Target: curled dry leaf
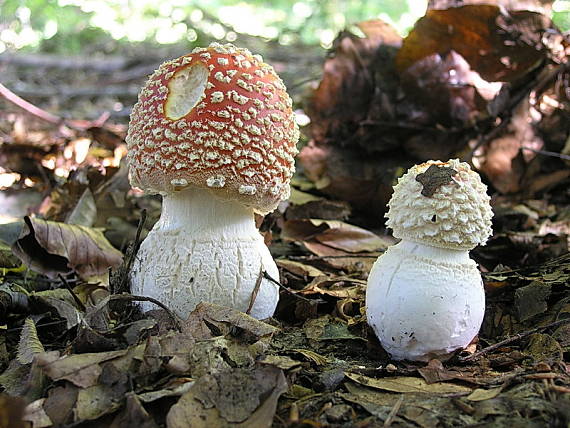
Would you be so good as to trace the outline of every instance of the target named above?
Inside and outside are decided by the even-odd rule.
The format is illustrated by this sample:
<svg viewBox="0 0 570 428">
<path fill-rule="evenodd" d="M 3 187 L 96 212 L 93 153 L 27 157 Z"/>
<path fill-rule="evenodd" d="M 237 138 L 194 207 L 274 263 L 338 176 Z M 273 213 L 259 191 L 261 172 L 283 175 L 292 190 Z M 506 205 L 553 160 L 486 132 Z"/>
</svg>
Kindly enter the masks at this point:
<svg viewBox="0 0 570 428">
<path fill-rule="evenodd" d="M 51 278 L 55 278 L 59 275 L 74 271 L 83 279 L 87 280 L 99 277 L 106 274 L 110 268 L 116 268 L 122 263 L 122 253 L 114 248 L 107 240 L 100 231 L 86 227 L 25 217 L 25 224 L 18 239 L 12 246 L 13 253 L 33 270 L 40 272 Z"/>
<path fill-rule="evenodd" d="M 17 397 L 12 397 L 6 394 L 0 394 L 0 427 L 5 428 L 23 428 L 27 426 L 23 421 L 24 411 L 26 404 L 24 399 Z"/>
<path fill-rule="evenodd" d="M 413 377 L 403 376 L 383 378 L 373 378 L 358 374 L 348 372 L 345 373 L 348 378 L 362 385 L 377 389 L 394 392 L 405 393 L 451 394 L 462 393 L 469 393 L 473 390 L 467 387 L 449 383 L 438 383 L 428 384 L 424 379 Z"/>
<path fill-rule="evenodd" d="M 189 317 L 182 327 L 184 333 L 189 333 L 196 339 L 209 339 L 216 336 L 224 335 L 237 328 L 251 338 L 258 340 L 265 338 L 269 338 L 279 329 L 234 309 L 214 304 L 204 302 L 199 304 Z"/>
<path fill-rule="evenodd" d="M 326 278 L 322 277 L 316 278 L 303 289 L 299 292 L 302 294 L 321 294 L 343 299 L 344 298 L 364 299 L 364 296 L 366 288 L 366 282 L 367 281 L 344 276 L 341 276 L 333 278 Z"/>
<path fill-rule="evenodd" d="M 213 375 L 206 375 L 199 378 L 186 394 L 181 397 L 177 404 L 172 406 L 167 416 L 167 428 L 180 428 L 193 427 L 197 428 L 224 427 L 250 427 L 269 428 L 272 424 L 279 396 L 287 390 L 287 383 L 282 371 L 272 366 L 261 366 L 254 370 L 232 369 Z"/>
<path fill-rule="evenodd" d="M 315 278 L 316 277 L 325 276 L 325 273 L 319 269 L 313 266 L 303 263 L 291 260 L 283 259 L 279 259 L 275 261 L 279 267 L 295 275 L 303 277 Z"/>
<path fill-rule="evenodd" d="M 386 249 L 393 241 L 379 236 L 363 228 L 340 221 L 333 220 L 311 219 L 305 219 L 301 220 L 290 220 L 285 222 L 282 231 L 282 237 L 287 240 L 310 241 L 315 241 L 332 248 L 352 253 L 369 252 Z"/>
<path fill-rule="evenodd" d="M 419 20 L 404 42 L 396 57 L 396 65 L 399 71 L 403 72 L 416 62 L 434 53 L 457 52 L 487 81 L 514 81 L 532 70 L 546 55 L 546 51 L 542 49 L 541 33 L 553 26 L 548 18 L 535 12 L 523 11 L 512 11 L 506 14 L 496 5 L 468 5 L 462 7 L 443 10 L 429 10 L 424 17 Z"/>
</svg>

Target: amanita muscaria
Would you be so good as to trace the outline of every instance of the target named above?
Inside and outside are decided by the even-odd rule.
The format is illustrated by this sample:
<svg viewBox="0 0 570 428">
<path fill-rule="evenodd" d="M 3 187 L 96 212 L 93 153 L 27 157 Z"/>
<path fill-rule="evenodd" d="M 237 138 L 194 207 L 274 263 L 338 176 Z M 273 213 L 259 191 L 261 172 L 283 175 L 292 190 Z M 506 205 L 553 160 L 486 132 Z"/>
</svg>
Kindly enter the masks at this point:
<svg viewBox="0 0 570 428">
<path fill-rule="evenodd" d="M 385 350 L 396 360 L 428 360 L 432 358 L 444 357 L 455 350 L 466 347 L 478 333 L 485 312 L 485 298 L 482 280 L 477 265 L 469 256 L 469 251 L 478 245 L 484 245 L 491 233 L 492 211 L 486 189 L 478 174 L 470 169 L 469 165 L 456 159 L 446 162 L 430 161 L 413 167 L 399 179 L 389 204 L 386 224 L 401 241 L 387 250 L 375 263 L 369 275 L 366 297 L 367 318 Z"/>
<path fill-rule="evenodd" d="M 271 66 L 247 50 L 230 45 L 213 44 L 206 48 L 197 48 L 192 53 L 162 64 L 149 79 L 139 94 L 139 99 L 132 112 L 127 139 L 131 184 L 150 193 L 159 193 L 164 196 L 161 217 L 140 247 L 130 275 L 133 293 L 152 297 L 164 303 L 183 318 L 202 300 L 246 311 L 253 300 L 251 315 L 260 319 L 271 317 L 278 302 L 278 286 L 264 277 L 256 290 L 256 283 L 264 271 L 277 280 L 279 276 L 278 269 L 254 223 L 254 213 L 269 213 L 290 194 L 289 183 L 294 171 L 294 160 L 299 133 L 292 110 L 292 103 L 283 83 Z M 143 304 L 143 309 L 150 309 L 151 305 Z"/>
</svg>

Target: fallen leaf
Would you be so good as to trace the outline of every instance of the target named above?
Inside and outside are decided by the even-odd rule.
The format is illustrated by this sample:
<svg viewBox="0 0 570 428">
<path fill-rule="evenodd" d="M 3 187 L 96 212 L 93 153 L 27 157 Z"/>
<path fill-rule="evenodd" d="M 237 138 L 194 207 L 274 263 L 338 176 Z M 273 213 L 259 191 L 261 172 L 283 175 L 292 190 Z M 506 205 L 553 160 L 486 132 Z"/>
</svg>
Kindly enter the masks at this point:
<svg viewBox="0 0 570 428">
<path fill-rule="evenodd" d="M 77 422 L 87 420 L 94 420 L 106 414 L 112 413 L 122 406 L 121 399 L 125 391 L 113 386 L 103 385 L 99 384 L 85 388 L 79 390 L 75 409 L 74 410 L 74 420 Z"/>
<path fill-rule="evenodd" d="M 306 321 L 303 327 L 306 337 L 309 339 L 321 341 L 326 340 L 339 340 L 346 339 L 365 340 L 361 337 L 357 336 L 350 332 L 347 323 L 338 319 L 336 319 L 328 315 Z"/>
<path fill-rule="evenodd" d="M 73 210 L 68 215 L 65 220 L 65 224 L 81 225 L 79 226 L 92 227 L 97 217 L 97 209 L 94 197 L 88 186 L 82 194 Z"/>
<path fill-rule="evenodd" d="M 114 351 L 71 355 L 58 358 L 54 353 L 44 353 L 37 356 L 39 364 L 49 378 L 55 381 L 65 379 L 80 387 L 85 388 L 96 385 L 102 372 L 101 363 L 125 356 L 129 351 L 129 349 Z"/>
<path fill-rule="evenodd" d="M 120 428 L 130 426 L 135 426 L 139 428 L 158 428 L 158 426 L 142 405 L 135 393 L 130 392 L 126 394 L 126 403 L 124 408 L 114 419 L 109 428 Z"/>
<path fill-rule="evenodd" d="M 495 398 L 500 394 L 503 389 L 501 386 L 497 388 L 486 389 L 478 388 L 474 390 L 465 398 L 470 401 L 482 401 Z"/>
<path fill-rule="evenodd" d="M 42 398 L 31 403 L 26 406 L 24 414 L 22 420 L 32 423 L 32 428 L 43 428 L 50 427 L 54 425 L 52 421 L 44 410 L 43 405 L 46 399 Z"/>
<path fill-rule="evenodd" d="M 373 233 L 360 227 L 336 220 L 308 219 L 304 220 L 289 220 L 284 223 L 282 234 L 283 239 L 303 241 L 313 239 L 323 244 L 333 248 L 351 253 L 366 252 L 370 252 L 386 248 L 391 245 L 392 241 L 384 239 Z"/>
<path fill-rule="evenodd" d="M 43 409 L 52 422 L 54 426 L 64 426 L 72 422 L 75 406 L 77 400 L 79 389 L 75 386 L 67 382 L 62 385 L 55 386 L 54 388 L 49 389 L 48 393 L 43 405 Z"/>
<path fill-rule="evenodd" d="M 296 275 L 303 277 L 313 277 L 325 276 L 324 272 L 317 268 L 307 264 L 292 260 L 282 259 L 275 260 L 278 267 L 282 268 Z"/>
<path fill-rule="evenodd" d="M 138 395 L 139 400 L 145 403 L 152 402 L 165 397 L 177 397 L 181 396 L 185 393 L 191 388 L 195 381 L 188 380 L 181 383 L 170 388 L 147 392 L 139 394 Z"/>
<path fill-rule="evenodd" d="M 366 281 L 345 276 L 333 277 L 335 278 L 318 277 L 309 283 L 306 287 L 299 291 L 299 293 L 307 295 L 314 294 L 320 294 L 327 295 L 338 298 L 343 298 L 364 299 L 366 287 Z"/>
<path fill-rule="evenodd" d="M 76 307 L 71 294 L 67 289 L 58 289 L 54 290 L 46 290 L 46 292 L 42 292 L 32 293 L 30 296 L 33 301 L 42 303 L 55 309 L 58 315 L 62 318 L 66 320 L 66 328 L 70 329 L 78 325 L 81 321 L 82 315 Z"/>
<path fill-rule="evenodd" d="M 241 369 L 232 369 L 213 375 L 206 375 L 197 380 L 187 393 L 185 393 L 175 405 L 171 407 L 166 419 L 168 428 L 250 427 L 269 428 L 272 424 L 279 396 L 287 390 L 287 383 L 282 371 L 272 366 L 261 366 L 252 371 Z"/>
<path fill-rule="evenodd" d="M 425 16 L 416 22 L 414 28 L 406 38 L 396 57 L 396 67 L 402 73 L 414 63 L 431 54 L 448 52 L 454 50 L 464 57 L 471 66 L 476 71 L 487 81 L 513 81 L 532 70 L 546 56 L 546 50 L 541 48 L 542 44 L 539 34 L 552 26 L 548 18 L 537 13 L 526 11 L 510 11 L 507 16 L 497 5 L 466 5 L 466 6 L 441 10 L 428 10 Z"/>
<path fill-rule="evenodd" d="M 24 412 L 26 404 L 22 398 L 16 397 L 12 397 L 6 394 L 0 393 L 0 428 L 25 428 L 26 426 L 23 420 Z"/>
<path fill-rule="evenodd" d="M 80 277 L 86 280 L 106 274 L 110 268 L 117 268 L 122 262 L 122 253 L 114 248 L 107 240 L 100 231 L 86 227 L 42 220 L 25 216 L 25 224 L 19 237 L 12 247 L 14 254 L 33 270 L 40 272 L 53 279 L 60 274 L 66 274 L 73 270 L 77 272 Z"/>
<path fill-rule="evenodd" d="M 428 384 L 425 380 L 420 378 L 403 376 L 384 378 L 373 378 L 358 374 L 346 372 L 346 376 L 350 379 L 358 383 L 372 388 L 394 392 L 405 393 L 447 394 L 470 393 L 473 389 L 466 387 L 449 383 L 440 383 Z"/>
<path fill-rule="evenodd" d="M 279 329 L 234 309 L 214 304 L 202 302 L 191 313 L 182 326 L 183 331 L 191 334 L 196 339 L 208 339 L 216 336 L 228 334 L 231 329 L 239 328 L 243 334 L 257 340 L 270 337 Z M 212 331 L 212 327 L 215 327 L 215 332 Z"/>
<path fill-rule="evenodd" d="M 283 370 L 288 370 L 292 368 L 299 367 L 302 363 L 298 361 L 286 356 L 276 355 L 269 355 L 259 361 L 262 365 L 263 364 L 271 365 Z"/>
<path fill-rule="evenodd" d="M 318 366 L 324 365 L 328 363 L 329 359 L 328 358 L 313 351 L 306 349 L 299 348 L 295 348 L 290 350 L 293 352 L 296 352 L 302 355 L 310 361 L 314 363 Z"/>
</svg>

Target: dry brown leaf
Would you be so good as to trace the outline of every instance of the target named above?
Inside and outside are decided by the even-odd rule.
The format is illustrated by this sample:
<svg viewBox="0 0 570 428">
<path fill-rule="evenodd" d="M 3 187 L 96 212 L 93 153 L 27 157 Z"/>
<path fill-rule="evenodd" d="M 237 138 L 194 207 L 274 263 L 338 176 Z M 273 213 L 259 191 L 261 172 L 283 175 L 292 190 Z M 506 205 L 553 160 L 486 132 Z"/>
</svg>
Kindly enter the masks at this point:
<svg viewBox="0 0 570 428">
<path fill-rule="evenodd" d="M 279 396 L 287 390 L 287 383 L 281 370 L 271 366 L 262 366 L 252 371 L 241 369 L 231 369 L 216 375 L 206 375 L 197 380 L 187 393 L 182 396 L 176 405 L 172 406 L 167 416 L 167 427 L 171 428 L 250 427 L 269 428 L 272 424 Z"/>
<path fill-rule="evenodd" d="M 276 263 L 279 267 L 284 269 L 296 275 L 303 277 L 311 277 L 313 278 L 321 276 L 325 276 L 324 272 L 317 268 L 307 264 L 292 260 L 282 259 L 277 259 Z"/>
<path fill-rule="evenodd" d="M 55 359 L 53 353 L 47 353 L 41 354 L 36 357 L 41 368 L 44 370 L 45 374 L 55 381 L 65 379 L 80 387 L 85 388 L 96 385 L 102 372 L 102 368 L 100 364 L 110 360 L 116 359 L 124 356 L 130 351 L 127 349 L 116 351 L 70 355 Z"/>
<path fill-rule="evenodd" d="M 6 394 L 0 394 L 0 428 L 23 428 L 27 426 L 23 421 L 24 411 L 26 404 L 24 399 L 17 397 L 12 397 Z"/>
<path fill-rule="evenodd" d="M 449 383 L 440 383 L 428 384 L 424 379 L 420 378 L 403 376 L 383 378 L 373 378 L 354 373 L 346 372 L 346 376 L 350 379 L 362 385 L 377 389 L 394 392 L 405 393 L 451 394 L 464 393 L 469 393 L 473 390 L 467 387 Z"/>
<path fill-rule="evenodd" d="M 19 238 L 12 247 L 13 253 L 32 269 L 54 279 L 60 274 L 65 274 L 72 270 L 76 271 L 81 278 L 88 279 L 105 275 L 110 268 L 117 268 L 122 262 L 122 253 L 114 248 L 107 240 L 100 231 L 86 227 L 42 220 L 25 216 L 25 224 Z"/>
<path fill-rule="evenodd" d="M 504 387 L 499 387 L 495 388 L 487 389 L 477 388 L 470 394 L 465 398 L 470 401 L 482 401 L 495 398 L 500 394 Z"/>
<path fill-rule="evenodd" d="M 491 5 L 468 5 L 463 7 L 440 10 L 429 10 L 424 17 L 419 20 L 404 42 L 396 57 L 396 65 L 399 71 L 403 72 L 419 60 L 435 53 L 445 53 L 453 50 L 458 53 L 487 81 L 513 81 L 530 72 L 546 55 L 539 35 L 545 30 L 553 26 L 547 17 L 528 11 L 512 11 L 506 16 L 499 7 Z"/>
<path fill-rule="evenodd" d="M 237 327 L 257 340 L 271 337 L 278 329 L 268 324 L 258 320 L 244 313 L 231 308 L 209 303 L 201 302 L 189 316 L 182 326 L 183 331 L 192 335 L 196 340 L 203 339 L 209 339 L 213 337 L 226 334 L 232 329 Z M 217 328 L 215 335 L 209 326 L 213 326 Z"/>
<path fill-rule="evenodd" d="M 44 410 L 43 405 L 46 399 L 42 398 L 31 403 L 26 406 L 25 413 L 23 417 L 23 420 L 31 423 L 33 428 L 44 428 L 51 427 L 54 425 L 52 421 Z"/>
<path fill-rule="evenodd" d="M 366 282 L 367 281 L 344 276 L 338 276 L 340 277 L 331 278 L 317 277 L 302 290 L 298 292 L 302 294 L 322 294 L 332 296 L 338 298 L 346 298 L 363 299 L 366 288 Z"/>
<path fill-rule="evenodd" d="M 141 428 L 158 428 L 158 426 L 153 419 L 144 408 L 134 392 L 129 392 L 126 396 L 126 403 L 125 407 L 115 418 L 109 427 L 110 428 L 120 428 L 130 426 Z"/>
<path fill-rule="evenodd" d="M 386 248 L 393 243 L 390 240 L 384 239 L 373 233 L 360 227 L 336 220 L 308 219 L 290 220 L 285 222 L 283 227 L 282 236 L 284 239 L 304 241 L 314 239 L 322 244 L 333 248 L 351 253 L 370 252 Z"/>
</svg>

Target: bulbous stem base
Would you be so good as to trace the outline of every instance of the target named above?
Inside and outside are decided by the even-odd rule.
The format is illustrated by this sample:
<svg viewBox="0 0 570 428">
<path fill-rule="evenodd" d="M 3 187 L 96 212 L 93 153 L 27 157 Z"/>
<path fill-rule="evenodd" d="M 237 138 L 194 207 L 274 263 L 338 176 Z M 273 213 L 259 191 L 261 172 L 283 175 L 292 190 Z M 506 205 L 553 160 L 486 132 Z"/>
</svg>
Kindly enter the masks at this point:
<svg viewBox="0 0 570 428">
<path fill-rule="evenodd" d="M 369 275 L 366 298 L 367 319 L 386 351 L 396 360 L 414 360 L 427 361 L 432 358 L 444 357 L 455 350 L 467 346 L 478 332 L 483 319 L 485 307 L 485 296 L 481 277 L 475 262 L 470 259 L 467 251 L 443 249 L 404 240 L 388 249 L 375 263 Z"/>
<path fill-rule="evenodd" d="M 130 274 L 132 293 L 152 297 L 162 302 L 184 319 L 202 301 L 228 306 L 245 312 L 248 308 L 259 277 L 265 270 L 273 279 L 279 280 L 278 269 L 255 225 L 253 210 L 238 203 L 221 201 L 204 190 L 190 189 L 164 197 L 161 217 L 142 244 L 136 257 Z M 272 316 L 278 301 L 278 286 L 266 279 L 262 279 L 250 314 L 260 320 Z M 141 306 L 145 310 L 156 309 L 152 303 L 143 302 Z"/>
</svg>

